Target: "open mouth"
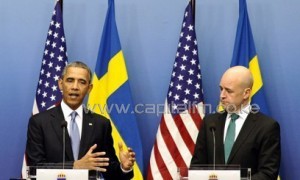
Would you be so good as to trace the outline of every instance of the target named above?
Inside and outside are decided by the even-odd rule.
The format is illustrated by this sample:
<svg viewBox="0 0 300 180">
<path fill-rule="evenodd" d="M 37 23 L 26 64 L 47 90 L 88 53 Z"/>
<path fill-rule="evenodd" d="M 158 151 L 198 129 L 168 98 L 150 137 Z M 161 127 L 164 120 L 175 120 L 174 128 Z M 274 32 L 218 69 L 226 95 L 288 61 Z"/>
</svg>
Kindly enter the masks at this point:
<svg viewBox="0 0 300 180">
<path fill-rule="evenodd" d="M 79 94 L 75 93 L 70 93 L 69 96 L 73 99 L 77 98 L 78 96 L 79 98 Z"/>
</svg>

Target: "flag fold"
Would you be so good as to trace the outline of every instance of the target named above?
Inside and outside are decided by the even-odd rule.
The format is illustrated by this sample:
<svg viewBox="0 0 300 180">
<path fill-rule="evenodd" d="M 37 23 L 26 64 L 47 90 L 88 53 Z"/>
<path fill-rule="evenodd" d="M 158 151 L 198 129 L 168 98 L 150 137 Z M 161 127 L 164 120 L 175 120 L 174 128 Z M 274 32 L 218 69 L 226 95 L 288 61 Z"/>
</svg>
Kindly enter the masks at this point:
<svg viewBox="0 0 300 180">
<path fill-rule="evenodd" d="M 202 79 L 198 56 L 198 51 L 196 35 L 191 3 L 190 1 L 187 7 L 186 7 L 176 55 L 168 91 L 165 102 L 164 113 L 161 118 L 161 121 L 157 133 L 155 142 L 151 153 L 150 162 L 147 179 L 153 179 L 157 180 L 162 179 L 177 179 L 177 168 L 188 168 L 194 151 L 196 140 L 203 117 L 204 119 L 203 101 Z"/>
<path fill-rule="evenodd" d="M 62 1 L 58 0 L 56 3 L 52 16 L 47 34 L 47 36 L 44 50 L 43 55 L 42 63 L 40 71 L 38 83 L 32 111 L 32 115 L 42 112 L 55 106 L 56 105 L 60 104 L 62 98 L 62 94 L 58 87 L 58 81 L 60 77 L 62 72 L 68 61 L 67 54 L 66 41 L 64 32 L 61 2 Z M 23 164 L 22 169 L 22 177 L 25 178 L 26 176 L 26 157 L 24 156 Z"/>
<path fill-rule="evenodd" d="M 134 179 L 143 179 L 142 173 L 143 171 L 143 162 L 142 147 L 138 127 L 134 110 L 134 104 L 132 100 L 125 60 L 119 38 L 115 17 L 114 0 L 109 0 L 108 11 L 107 11 L 105 23 L 103 29 L 97 60 L 92 82 L 94 87 L 90 93 L 87 106 L 93 111 L 104 116 L 110 120 L 113 128 L 112 133 L 114 141 L 114 145 L 117 155 L 119 155 L 118 143 L 122 142 L 125 147 L 131 147 L 136 154 L 136 163 L 134 166 Z"/>
<path fill-rule="evenodd" d="M 249 68 L 252 73 L 254 80 L 254 84 L 252 90 L 251 99 L 251 103 L 259 106 L 261 112 L 266 113 L 264 114 L 269 114 L 265 97 L 264 93 L 263 82 L 259 64 L 258 57 L 256 51 L 253 37 L 247 10 L 247 5 L 245 0 L 239 0 L 239 18 L 237 27 L 235 43 L 234 48 L 233 55 L 231 63 L 231 67 L 239 65 Z"/>
</svg>

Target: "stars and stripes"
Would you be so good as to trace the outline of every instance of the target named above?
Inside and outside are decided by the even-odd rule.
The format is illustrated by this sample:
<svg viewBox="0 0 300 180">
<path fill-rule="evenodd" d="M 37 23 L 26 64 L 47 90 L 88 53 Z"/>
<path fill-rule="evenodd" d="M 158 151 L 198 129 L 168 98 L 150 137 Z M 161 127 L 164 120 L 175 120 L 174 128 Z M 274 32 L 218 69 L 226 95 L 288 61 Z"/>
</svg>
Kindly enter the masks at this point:
<svg viewBox="0 0 300 180">
<path fill-rule="evenodd" d="M 58 83 L 57 83 L 64 68 L 67 63 L 67 53 L 66 44 L 63 26 L 63 22 L 60 2 L 57 1 L 52 17 L 47 35 L 43 57 L 38 84 L 36 92 L 36 108 L 35 106 L 32 113 L 35 114 L 39 112 L 44 111 L 56 104 L 60 102 L 62 98 L 62 95 L 58 87 Z"/>
<path fill-rule="evenodd" d="M 204 99 L 201 90 L 201 82 L 200 67 L 198 57 L 197 43 L 196 36 L 192 22 L 189 22 L 190 15 L 189 12 L 185 12 L 185 16 L 184 21 L 182 27 L 182 32 L 180 33 L 180 37 L 174 65 L 170 84 L 167 99 L 169 105 L 171 105 L 170 109 L 173 114 L 179 113 L 187 109 L 190 105 L 197 104 Z"/>
<path fill-rule="evenodd" d="M 194 23 L 191 4 L 190 2 L 185 11 L 182 27 L 175 60 L 165 104 L 165 110 L 160 123 L 157 134 L 155 143 L 151 153 L 150 164 L 148 172 L 148 179 L 176 179 L 178 167 L 189 167 L 190 161 L 192 157 L 196 140 L 202 120 L 204 116 L 203 107 L 203 94 L 202 87 L 201 72 L 198 57 L 198 50 Z"/>
<path fill-rule="evenodd" d="M 67 63 L 67 52 L 66 43 L 63 26 L 63 22 L 61 4 L 60 0 L 57 0 L 52 16 L 49 28 L 45 45 L 38 83 L 37 89 L 32 111 L 33 115 L 51 108 L 56 105 L 59 104 L 62 98 L 62 94 L 58 87 L 58 81 L 61 75 L 63 70 Z M 22 177 L 26 177 L 26 161 L 24 156 L 22 171 Z"/>
</svg>

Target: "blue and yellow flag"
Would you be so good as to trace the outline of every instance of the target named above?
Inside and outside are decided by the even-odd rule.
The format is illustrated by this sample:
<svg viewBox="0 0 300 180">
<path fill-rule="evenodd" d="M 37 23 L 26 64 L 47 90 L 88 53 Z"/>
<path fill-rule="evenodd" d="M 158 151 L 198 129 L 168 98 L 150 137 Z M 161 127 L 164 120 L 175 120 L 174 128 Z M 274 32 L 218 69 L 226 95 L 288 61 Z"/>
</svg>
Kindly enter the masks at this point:
<svg viewBox="0 0 300 180">
<path fill-rule="evenodd" d="M 257 104 L 259 107 L 261 112 L 265 114 L 269 115 L 267 104 L 265 98 L 262 76 L 261 73 L 258 59 L 256 51 L 253 37 L 249 19 L 248 15 L 247 8 L 246 0 L 239 0 L 239 17 L 237 29 L 235 42 L 232 61 L 231 63 L 231 67 L 233 66 L 240 65 L 249 68 L 252 73 L 254 80 L 251 97 L 251 104 Z M 280 179 L 280 177 L 277 178 Z"/>
<path fill-rule="evenodd" d="M 115 19 L 114 0 L 108 0 L 109 4 L 99 49 L 98 56 L 92 83 L 94 87 L 89 96 L 88 103 L 88 107 L 92 109 L 93 111 L 102 115 L 111 120 L 112 128 L 113 126 L 112 134 L 114 141 L 114 147 L 118 156 L 119 154 L 118 142 L 122 142 L 126 149 L 129 145 L 136 153 L 136 163 L 134 166 L 134 179 L 143 179 L 142 173 L 143 171 L 143 164 L 142 147 L 134 110 L 134 105 L 132 99 L 125 62 L 119 38 Z"/>
<path fill-rule="evenodd" d="M 264 114 L 269 114 L 265 98 L 263 87 L 263 82 L 260 69 L 258 58 L 256 52 L 253 36 L 248 15 L 247 8 L 246 0 L 239 0 L 239 17 L 236 35 L 235 43 L 231 65 L 230 67 L 240 65 L 249 68 L 252 73 L 254 80 L 254 84 L 252 89 L 251 100 L 251 104 L 257 104 L 259 107 L 261 112 L 266 113 Z"/>
</svg>

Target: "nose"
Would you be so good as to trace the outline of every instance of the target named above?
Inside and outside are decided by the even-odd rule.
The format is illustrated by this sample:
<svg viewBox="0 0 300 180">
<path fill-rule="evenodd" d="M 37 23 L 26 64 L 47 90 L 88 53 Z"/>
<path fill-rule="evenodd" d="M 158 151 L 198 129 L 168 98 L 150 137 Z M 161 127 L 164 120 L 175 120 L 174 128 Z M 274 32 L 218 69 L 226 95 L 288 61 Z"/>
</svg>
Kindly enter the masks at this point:
<svg viewBox="0 0 300 180">
<path fill-rule="evenodd" d="M 74 81 L 72 85 L 72 90 L 78 90 L 78 81 Z"/>
<path fill-rule="evenodd" d="M 222 90 L 220 90 L 220 99 L 225 99 L 226 95 L 226 93 L 224 89 Z"/>
</svg>

